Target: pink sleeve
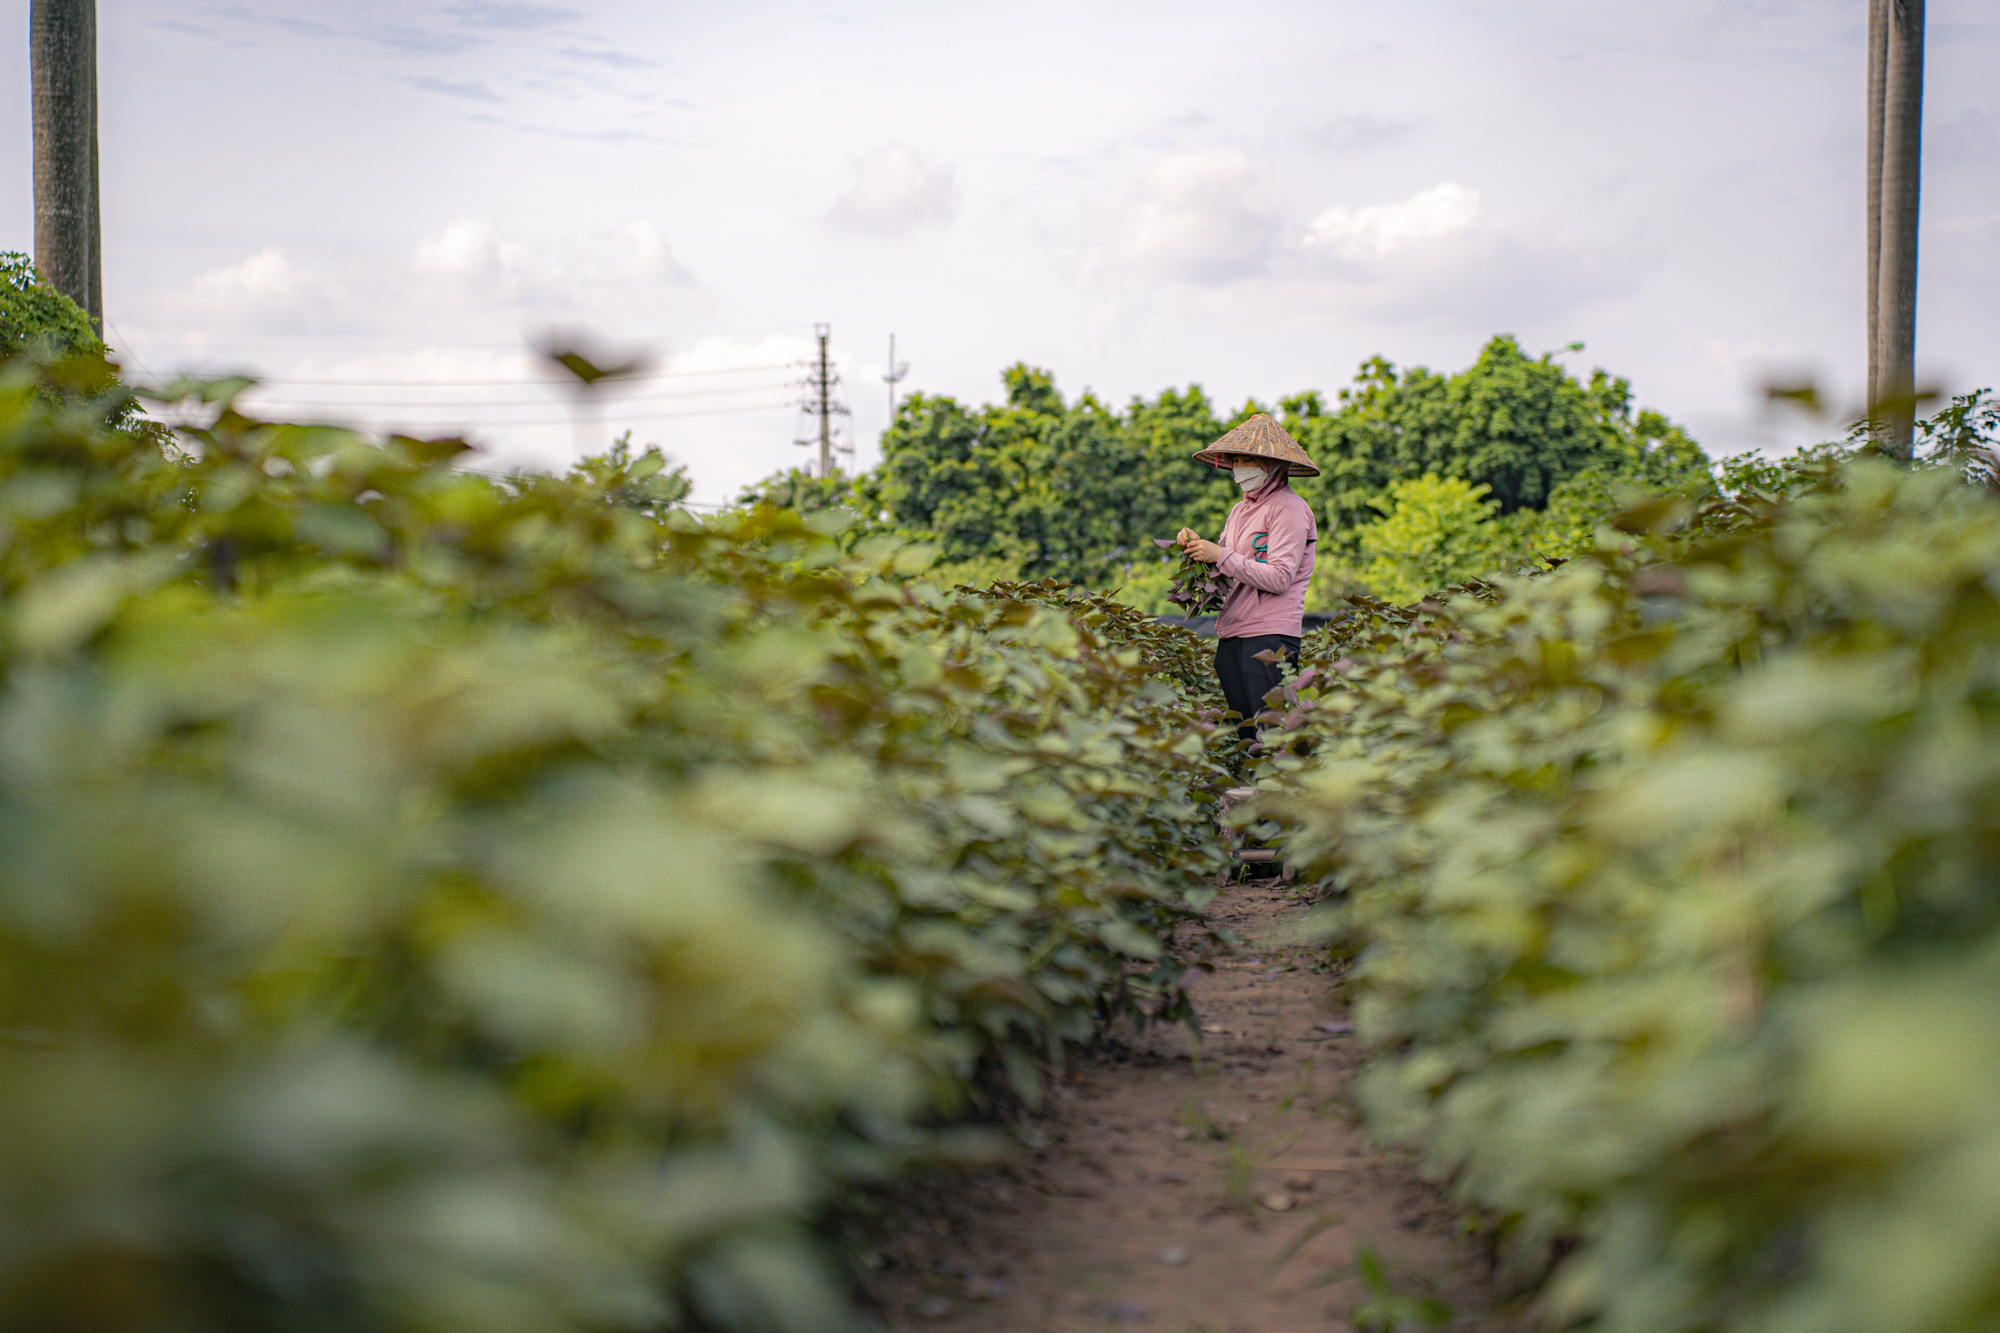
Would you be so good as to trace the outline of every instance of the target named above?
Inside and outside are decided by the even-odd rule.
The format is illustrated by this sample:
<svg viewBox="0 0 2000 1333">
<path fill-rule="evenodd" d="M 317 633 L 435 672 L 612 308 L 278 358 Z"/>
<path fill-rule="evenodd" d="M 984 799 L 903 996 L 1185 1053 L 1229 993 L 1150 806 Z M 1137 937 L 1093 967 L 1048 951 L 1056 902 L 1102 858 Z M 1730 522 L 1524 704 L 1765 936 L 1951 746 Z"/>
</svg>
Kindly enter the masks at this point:
<svg viewBox="0 0 2000 1333">
<path fill-rule="evenodd" d="M 1310 509 L 1302 503 L 1286 506 L 1273 516 L 1267 538 L 1266 561 L 1256 561 L 1234 550 L 1226 551 L 1216 566 L 1221 573 L 1268 593 L 1281 593 L 1289 588 L 1297 571 L 1301 566 L 1310 540 L 1313 536 Z"/>
</svg>

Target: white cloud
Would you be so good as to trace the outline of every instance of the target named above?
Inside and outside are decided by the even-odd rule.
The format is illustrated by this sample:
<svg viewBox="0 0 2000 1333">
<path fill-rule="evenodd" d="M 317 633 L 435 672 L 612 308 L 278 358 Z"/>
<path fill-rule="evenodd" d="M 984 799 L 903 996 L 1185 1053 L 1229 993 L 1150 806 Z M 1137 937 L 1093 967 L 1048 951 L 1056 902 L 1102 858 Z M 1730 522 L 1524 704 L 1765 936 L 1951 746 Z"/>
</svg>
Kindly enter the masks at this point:
<svg viewBox="0 0 2000 1333">
<path fill-rule="evenodd" d="M 954 172 L 949 166 L 932 162 L 906 144 L 891 144 L 860 157 L 853 164 L 854 178 L 848 189 L 836 200 L 824 220 L 828 228 L 838 233 L 889 238 L 904 236 L 925 225 L 945 225 L 957 214 L 958 194 Z"/>
<path fill-rule="evenodd" d="M 1304 242 L 1309 247 L 1324 247 L 1350 262 L 1380 261 L 1410 246 L 1467 232 L 1482 220 L 1483 210 L 1480 192 L 1447 180 L 1426 189 L 1405 200 L 1388 204 L 1356 207 L 1336 206 L 1326 209 L 1311 221 Z"/>
<path fill-rule="evenodd" d="M 1659 258 L 1637 237 L 1579 236 L 1551 220 L 1488 214 L 1477 190 L 1447 180 L 1394 203 L 1327 208 L 1310 222 L 1288 269 L 1293 298 L 1328 313 L 1361 314 L 1390 326 L 1411 329 L 1442 325 L 1512 331 L 1563 323 L 1602 299 L 1635 291 Z"/>
<path fill-rule="evenodd" d="M 630 250 L 622 260 L 626 275 L 639 282 L 660 281 L 686 282 L 689 276 L 674 259 L 664 235 L 650 222 L 639 220 L 626 223 L 616 231 L 618 236 Z"/>
<path fill-rule="evenodd" d="M 267 248 L 235 264 L 203 273 L 194 278 L 192 286 L 197 297 L 206 305 L 237 311 L 283 305 L 296 298 L 306 284 L 307 275 L 297 268 L 281 248 Z"/>
<path fill-rule="evenodd" d="M 1603 297 L 1632 290 L 1655 259 L 1639 245 L 1576 236 L 1544 221 L 1492 215 L 1478 190 L 1448 179 L 1391 202 L 1335 204 L 1304 221 L 1269 191 L 1262 166 L 1235 149 L 1183 153 L 1160 161 L 1099 210 L 1099 243 L 1090 251 L 1098 273 L 1143 309 L 1203 312 L 1201 317 L 1244 326 L 1360 326 L 1411 334 L 1446 328 L 1525 330 L 1566 320 Z"/>
<path fill-rule="evenodd" d="M 371 296 L 363 291 L 368 279 L 354 280 L 336 264 L 303 265 L 285 248 L 270 245 L 232 264 L 197 273 L 177 290 L 159 293 L 180 322 L 213 328 L 234 327 L 260 336 L 279 331 L 331 331 L 367 319 Z"/>
<path fill-rule="evenodd" d="M 1231 148 L 1177 154 L 1158 163 L 1111 200 L 1103 213 L 1109 257 L 1126 266 L 1202 285 L 1224 284 L 1264 273 L 1283 247 L 1287 223 L 1269 199 L 1258 173 L 1244 154 Z"/>
<path fill-rule="evenodd" d="M 531 244 L 503 239 L 484 221 L 463 215 L 417 246 L 412 264 L 415 274 L 457 287 L 467 294 L 515 305 L 565 309 L 587 305 L 607 290 L 664 283 L 684 285 L 692 278 L 675 259 L 663 233 L 651 222 L 636 219 L 602 232 Z"/>
<path fill-rule="evenodd" d="M 470 217 L 455 218 L 438 236 L 420 242 L 413 264 L 419 274 L 486 282 L 511 282 L 517 280 L 526 260 L 522 246 L 501 242 L 488 225 Z"/>
</svg>

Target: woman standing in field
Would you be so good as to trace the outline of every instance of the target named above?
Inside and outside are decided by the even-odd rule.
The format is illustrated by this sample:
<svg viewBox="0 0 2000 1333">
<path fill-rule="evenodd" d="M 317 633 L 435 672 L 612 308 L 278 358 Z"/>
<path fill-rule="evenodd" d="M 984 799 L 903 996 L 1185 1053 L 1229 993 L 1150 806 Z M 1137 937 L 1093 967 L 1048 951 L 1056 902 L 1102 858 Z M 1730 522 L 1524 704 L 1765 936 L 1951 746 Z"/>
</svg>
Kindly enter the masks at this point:
<svg viewBox="0 0 2000 1333">
<path fill-rule="evenodd" d="M 1211 542 L 1184 527 L 1175 540 L 1195 560 L 1213 564 L 1233 581 L 1216 622 L 1215 668 L 1228 706 L 1246 719 L 1239 734 L 1252 739 L 1263 696 L 1282 679 L 1282 663 L 1258 661 L 1257 654 L 1270 650 L 1296 667 L 1303 630 L 1304 600 L 1315 564 L 1317 525 L 1309 504 L 1289 487 L 1289 476 L 1317 476 L 1319 471 L 1296 441 L 1269 416 L 1260 412 L 1193 456 L 1198 462 L 1229 469 L 1245 497 L 1231 508 L 1218 542 Z"/>
</svg>

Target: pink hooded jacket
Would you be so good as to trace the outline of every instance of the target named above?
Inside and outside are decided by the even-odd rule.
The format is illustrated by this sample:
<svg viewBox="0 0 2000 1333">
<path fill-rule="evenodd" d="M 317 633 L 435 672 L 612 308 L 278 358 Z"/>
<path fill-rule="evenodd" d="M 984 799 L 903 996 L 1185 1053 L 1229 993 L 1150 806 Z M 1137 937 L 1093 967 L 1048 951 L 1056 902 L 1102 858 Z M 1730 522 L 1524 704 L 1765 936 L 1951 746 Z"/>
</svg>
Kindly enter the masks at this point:
<svg viewBox="0 0 2000 1333">
<path fill-rule="evenodd" d="M 1304 600 L 1316 560 L 1317 525 L 1309 504 L 1287 485 L 1266 485 L 1231 508 L 1218 545 L 1224 548 L 1217 570 L 1233 580 L 1214 629 L 1219 638 L 1247 637 L 1271 634 L 1302 637 Z"/>
</svg>

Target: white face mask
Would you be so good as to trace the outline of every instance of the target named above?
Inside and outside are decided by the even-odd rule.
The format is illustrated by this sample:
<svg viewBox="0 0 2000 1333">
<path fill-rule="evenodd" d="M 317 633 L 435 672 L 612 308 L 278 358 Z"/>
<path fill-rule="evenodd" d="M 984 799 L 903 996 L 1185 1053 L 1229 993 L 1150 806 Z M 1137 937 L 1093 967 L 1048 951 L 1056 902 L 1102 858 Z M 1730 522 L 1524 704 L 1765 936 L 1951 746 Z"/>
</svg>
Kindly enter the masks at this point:
<svg viewBox="0 0 2000 1333">
<path fill-rule="evenodd" d="M 1257 488 L 1267 476 L 1266 469 L 1260 466 L 1240 464 L 1232 467 L 1232 478 L 1246 493 Z"/>
</svg>

